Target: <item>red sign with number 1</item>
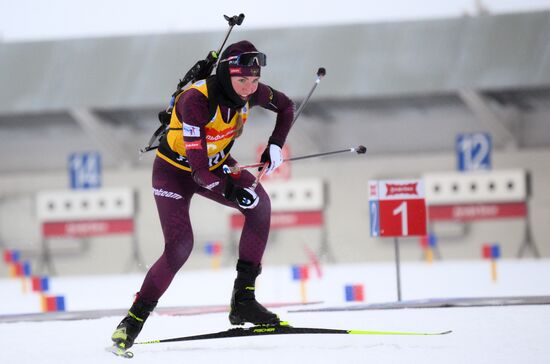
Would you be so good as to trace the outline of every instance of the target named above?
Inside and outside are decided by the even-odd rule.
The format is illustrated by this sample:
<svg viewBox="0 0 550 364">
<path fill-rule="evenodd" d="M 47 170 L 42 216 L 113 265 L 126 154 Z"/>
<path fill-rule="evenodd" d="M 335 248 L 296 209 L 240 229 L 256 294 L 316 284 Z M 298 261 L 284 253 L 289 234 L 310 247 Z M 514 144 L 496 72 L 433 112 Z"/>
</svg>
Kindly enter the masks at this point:
<svg viewBox="0 0 550 364">
<path fill-rule="evenodd" d="M 371 232 L 371 236 L 392 237 L 415 236 L 423 236 L 427 234 L 426 215 L 426 209 L 424 197 L 423 182 L 416 180 L 408 180 L 404 181 L 369 181 L 369 197 Z"/>
</svg>

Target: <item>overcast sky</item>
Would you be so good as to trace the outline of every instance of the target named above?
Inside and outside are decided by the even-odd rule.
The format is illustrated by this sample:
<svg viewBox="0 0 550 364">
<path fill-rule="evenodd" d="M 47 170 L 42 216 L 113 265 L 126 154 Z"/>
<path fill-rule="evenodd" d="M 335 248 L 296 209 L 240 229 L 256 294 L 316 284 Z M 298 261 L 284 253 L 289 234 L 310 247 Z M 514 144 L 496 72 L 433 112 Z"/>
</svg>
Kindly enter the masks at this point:
<svg viewBox="0 0 550 364">
<path fill-rule="evenodd" d="M 476 3 L 482 3 L 482 7 L 494 13 L 541 10 L 550 10 L 550 0 L 392 0 L 388 1 L 372 0 L 345 0 L 331 1 L 281 0 L 274 2 L 251 0 L 230 1 L 226 0 L 215 0 L 194 2 L 181 0 L 0 0 L 0 40 L 7 42 L 69 38 L 94 37 L 213 30 L 225 29 L 227 25 L 222 17 L 223 14 L 232 15 L 242 13 L 246 14 L 245 24 L 247 28 L 268 28 L 288 26 L 299 26 L 423 19 L 460 16 L 466 14 L 474 15 L 477 11 Z"/>
</svg>

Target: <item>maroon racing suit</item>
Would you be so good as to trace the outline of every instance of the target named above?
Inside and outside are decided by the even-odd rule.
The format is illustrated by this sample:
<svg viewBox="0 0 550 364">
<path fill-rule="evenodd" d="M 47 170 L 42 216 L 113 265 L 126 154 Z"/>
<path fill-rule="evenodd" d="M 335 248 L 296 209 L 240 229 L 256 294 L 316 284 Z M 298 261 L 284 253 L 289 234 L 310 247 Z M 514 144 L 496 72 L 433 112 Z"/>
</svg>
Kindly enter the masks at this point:
<svg viewBox="0 0 550 364">
<path fill-rule="evenodd" d="M 223 196 L 226 178 L 220 165 L 213 169 L 209 164 L 205 128 L 212 118 L 209 106 L 209 98 L 195 89 L 190 89 L 182 94 L 177 100 L 174 110 L 187 127 L 195 131 L 192 135 L 182 136 L 186 144 L 193 146 L 186 149 L 186 159 L 176 155 L 169 148 L 164 140 L 159 148 L 159 153 L 153 162 L 152 185 L 165 242 L 164 252 L 148 271 L 139 292 L 139 298 L 149 302 L 157 302 L 167 289 L 175 275 L 187 260 L 193 248 L 193 233 L 189 213 L 190 201 L 195 193 L 227 206 L 237 209 L 246 217 L 239 244 L 239 259 L 257 265 L 261 263 L 269 234 L 271 211 L 270 198 L 260 183 L 255 190 L 259 198 L 259 204 L 254 209 L 243 209 Z M 282 146 L 291 127 L 294 115 L 294 106 L 291 100 L 285 95 L 260 82 L 257 91 L 249 98 L 249 107 L 259 106 L 277 113 L 275 126 L 269 141 Z M 243 187 L 250 187 L 255 179 L 255 175 L 244 170 L 234 184 Z M 231 120 L 238 110 L 219 104 L 219 110 L 224 120 Z M 190 171 L 178 167 L 177 160 L 184 160 Z M 229 155 L 224 163 L 230 166 L 235 165 L 236 161 Z"/>
</svg>

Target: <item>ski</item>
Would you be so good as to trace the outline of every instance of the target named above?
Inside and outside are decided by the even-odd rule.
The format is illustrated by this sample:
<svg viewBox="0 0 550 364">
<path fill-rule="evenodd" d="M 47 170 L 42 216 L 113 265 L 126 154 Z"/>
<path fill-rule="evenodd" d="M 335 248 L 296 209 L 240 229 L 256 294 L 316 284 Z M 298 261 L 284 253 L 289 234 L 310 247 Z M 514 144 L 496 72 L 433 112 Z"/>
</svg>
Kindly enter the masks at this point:
<svg viewBox="0 0 550 364">
<path fill-rule="evenodd" d="M 165 339 L 137 342 L 134 344 L 153 344 L 173 342 L 203 340 L 241 337 L 277 335 L 288 334 L 340 334 L 363 335 L 395 335 L 418 336 L 435 336 L 449 334 L 452 330 L 437 332 L 416 332 L 394 331 L 379 331 L 353 330 L 322 328 L 300 327 L 294 327 L 283 321 L 280 325 L 267 325 L 255 326 L 244 328 L 233 328 L 223 331 L 212 333 L 203 334 L 179 337 Z"/>
</svg>

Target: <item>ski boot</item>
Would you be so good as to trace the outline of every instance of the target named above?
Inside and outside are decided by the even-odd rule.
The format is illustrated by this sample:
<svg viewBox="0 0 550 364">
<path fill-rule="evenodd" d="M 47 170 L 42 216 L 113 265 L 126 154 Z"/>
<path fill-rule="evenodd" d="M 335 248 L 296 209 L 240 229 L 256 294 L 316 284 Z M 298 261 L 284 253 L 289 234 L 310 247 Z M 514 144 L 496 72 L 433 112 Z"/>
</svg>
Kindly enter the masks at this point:
<svg viewBox="0 0 550 364">
<path fill-rule="evenodd" d="M 237 264 L 237 277 L 234 284 L 231 301 L 231 306 L 229 316 L 230 323 L 234 325 L 242 325 L 248 322 L 257 325 L 279 325 L 280 321 L 277 315 L 266 308 L 256 301 L 255 294 L 255 282 L 256 278 L 261 272 L 261 265 L 256 266 L 245 261 L 239 260 Z"/>
<path fill-rule="evenodd" d="M 155 307 L 157 302 L 151 303 L 141 300 L 138 295 L 127 315 L 118 325 L 111 338 L 114 343 L 114 346 L 122 350 L 127 350 L 133 345 L 134 341 L 140 332 L 146 320 Z"/>
</svg>

